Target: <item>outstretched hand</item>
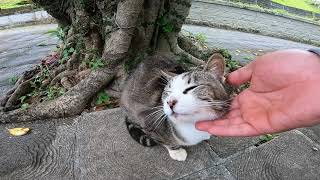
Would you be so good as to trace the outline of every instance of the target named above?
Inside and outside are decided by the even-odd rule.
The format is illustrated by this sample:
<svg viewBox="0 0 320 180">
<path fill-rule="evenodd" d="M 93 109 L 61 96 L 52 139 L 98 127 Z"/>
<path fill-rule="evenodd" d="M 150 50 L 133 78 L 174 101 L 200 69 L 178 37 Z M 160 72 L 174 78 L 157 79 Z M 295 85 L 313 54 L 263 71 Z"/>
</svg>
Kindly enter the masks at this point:
<svg viewBox="0 0 320 180">
<path fill-rule="evenodd" d="M 197 129 L 219 136 L 251 136 L 284 131 L 295 128 L 315 125 L 320 122 L 320 60 L 318 56 L 307 51 L 297 50 L 284 50 L 267 54 L 258 58 L 246 66 L 230 74 L 227 79 L 230 84 L 237 85 L 250 81 L 250 87 L 242 92 L 234 98 L 231 108 L 228 114 L 222 119 L 207 121 L 203 121 L 196 124 Z"/>
</svg>

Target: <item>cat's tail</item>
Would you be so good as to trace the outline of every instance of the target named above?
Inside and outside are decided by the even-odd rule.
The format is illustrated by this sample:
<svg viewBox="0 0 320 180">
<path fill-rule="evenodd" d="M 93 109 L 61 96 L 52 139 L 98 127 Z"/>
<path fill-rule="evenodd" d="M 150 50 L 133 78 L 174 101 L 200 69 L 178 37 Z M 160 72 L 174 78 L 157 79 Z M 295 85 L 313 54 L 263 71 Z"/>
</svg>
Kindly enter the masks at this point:
<svg viewBox="0 0 320 180">
<path fill-rule="evenodd" d="M 140 144 L 147 147 L 150 147 L 158 145 L 158 143 L 156 142 L 148 135 L 142 130 L 142 127 L 137 124 L 134 123 L 129 121 L 127 117 L 126 118 L 126 125 L 128 130 L 131 137 Z"/>
</svg>

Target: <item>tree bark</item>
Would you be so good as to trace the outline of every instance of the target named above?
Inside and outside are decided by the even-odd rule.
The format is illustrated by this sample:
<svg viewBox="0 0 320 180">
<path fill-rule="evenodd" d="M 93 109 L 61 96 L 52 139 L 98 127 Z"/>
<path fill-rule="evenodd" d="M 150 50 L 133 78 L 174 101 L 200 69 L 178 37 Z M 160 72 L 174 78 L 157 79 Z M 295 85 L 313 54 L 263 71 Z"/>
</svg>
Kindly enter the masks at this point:
<svg viewBox="0 0 320 180">
<path fill-rule="evenodd" d="M 189 54 L 192 44 L 182 37 L 179 41 L 189 45 L 185 50 L 178 45 L 179 33 L 191 7 L 191 0 L 53 0 L 49 1 L 43 0 L 32 0 L 38 5 L 42 7 L 56 19 L 61 29 L 60 36 L 62 42 L 58 51 L 46 59 L 34 69 L 25 73 L 9 93 L 0 102 L 3 107 L 0 113 L 0 122 L 18 122 L 52 118 L 57 118 L 78 115 L 87 107 L 100 90 L 107 87 L 117 94 L 121 93 L 121 87 L 109 87 L 119 83 L 113 83 L 124 79 L 126 73 L 123 68 L 126 63 L 137 64 L 132 60 L 143 55 L 149 55 L 155 53 L 170 53 L 188 58 L 190 62 L 196 65 L 203 65 L 204 63 L 196 53 Z M 52 94 L 56 94 L 54 99 L 51 99 Z M 22 107 L 27 102 L 28 107 Z M 58 94 L 62 90 L 67 92 Z"/>
</svg>

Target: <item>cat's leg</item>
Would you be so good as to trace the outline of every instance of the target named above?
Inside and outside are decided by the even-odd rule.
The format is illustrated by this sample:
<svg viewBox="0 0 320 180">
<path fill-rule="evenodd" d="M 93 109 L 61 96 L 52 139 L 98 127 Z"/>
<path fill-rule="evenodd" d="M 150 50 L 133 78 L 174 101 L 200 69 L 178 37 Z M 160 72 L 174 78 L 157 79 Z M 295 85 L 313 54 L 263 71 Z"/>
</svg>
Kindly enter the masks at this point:
<svg viewBox="0 0 320 180">
<path fill-rule="evenodd" d="M 168 146 L 164 145 L 168 151 L 171 158 L 178 161 L 185 161 L 187 157 L 187 153 L 185 149 L 184 149 L 179 146 Z"/>
</svg>

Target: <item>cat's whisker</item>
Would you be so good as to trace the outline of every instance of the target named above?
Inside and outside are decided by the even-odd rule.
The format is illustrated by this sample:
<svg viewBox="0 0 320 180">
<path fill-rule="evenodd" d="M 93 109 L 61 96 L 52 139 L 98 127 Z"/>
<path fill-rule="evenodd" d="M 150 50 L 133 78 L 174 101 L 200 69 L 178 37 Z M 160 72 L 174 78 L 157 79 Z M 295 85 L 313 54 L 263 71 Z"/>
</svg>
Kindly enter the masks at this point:
<svg viewBox="0 0 320 180">
<path fill-rule="evenodd" d="M 165 120 L 166 116 L 164 113 L 161 117 L 161 119 L 160 119 L 155 127 L 155 130 L 162 125 Z"/>
<path fill-rule="evenodd" d="M 159 105 L 161 106 L 156 106 L 149 109 L 156 109 L 163 108 L 163 105 Z"/>
<path fill-rule="evenodd" d="M 163 110 L 164 109 L 159 109 L 147 115 L 146 118 L 152 117 L 157 114 L 160 113 L 164 113 L 162 112 Z"/>
<path fill-rule="evenodd" d="M 152 125 L 152 129 L 155 130 L 160 126 L 158 125 L 161 125 L 164 118 L 165 117 L 167 116 L 165 114 L 161 114 L 153 123 Z"/>
</svg>

